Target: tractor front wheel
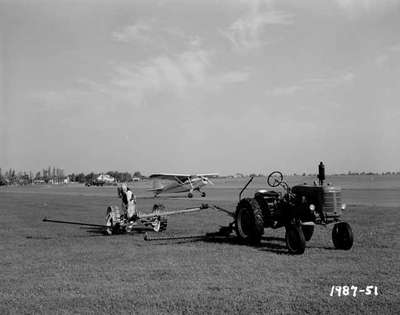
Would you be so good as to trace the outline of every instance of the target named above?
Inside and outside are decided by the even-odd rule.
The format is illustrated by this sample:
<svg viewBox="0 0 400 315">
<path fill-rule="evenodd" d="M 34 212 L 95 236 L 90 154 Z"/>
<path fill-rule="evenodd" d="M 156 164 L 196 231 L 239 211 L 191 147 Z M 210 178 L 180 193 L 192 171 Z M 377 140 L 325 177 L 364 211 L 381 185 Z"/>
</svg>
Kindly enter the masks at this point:
<svg viewBox="0 0 400 315">
<path fill-rule="evenodd" d="M 306 244 L 305 236 L 304 236 L 302 228 L 299 225 L 295 224 L 291 224 L 286 226 L 286 232 L 285 236 L 286 242 L 289 252 L 289 253 L 298 255 L 299 254 L 303 254 L 305 250 Z"/>
<path fill-rule="evenodd" d="M 339 222 L 334 225 L 332 232 L 332 240 L 335 247 L 337 249 L 349 250 L 352 247 L 353 243 L 353 234 L 352 230 L 350 226 L 347 222 Z"/>
<path fill-rule="evenodd" d="M 237 207 L 235 215 L 235 228 L 237 236 L 240 240 L 250 244 L 258 244 L 264 231 L 264 223 L 263 219 L 262 212 L 258 203 L 255 199 L 249 198 L 245 198 L 240 201 Z"/>
</svg>

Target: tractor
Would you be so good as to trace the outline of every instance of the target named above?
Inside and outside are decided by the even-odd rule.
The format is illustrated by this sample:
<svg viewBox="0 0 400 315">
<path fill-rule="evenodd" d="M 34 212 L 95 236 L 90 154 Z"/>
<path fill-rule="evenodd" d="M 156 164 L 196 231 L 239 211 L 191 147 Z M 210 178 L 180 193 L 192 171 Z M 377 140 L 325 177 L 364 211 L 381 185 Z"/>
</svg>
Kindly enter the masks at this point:
<svg viewBox="0 0 400 315">
<path fill-rule="evenodd" d="M 265 228 L 277 229 L 282 227 L 286 229 L 285 237 L 287 248 L 291 254 L 302 254 L 306 246 L 306 242 L 310 240 L 313 234 L 315 225 L 324 225 L 333 224 L 332 237 L 333 243 L 336 249 L 349 250 L 353 244 L 353 234 L 350 225 L 340 219 L 342 212 L 346 207 L 341 201 L 341 188 L 324 184 L 325 175 L 322 161 L 319 170 L 319 185 L 316 181 L 311 185 L 304 184 L 291 187 L 284 181 L 283 174 L 278 171 L 271 172 L 267 178 L 267 184 L 274 188 L 281 187 L 280 191 L 262 189 L 257 191 L 253 198 L 241 198 L 242 194 L 253 179 L 252 176 L 239 194 L 239 200 L 234 217 L 234 225 L 237 236 L 242 241 L 248 244 L 256 244 L 260 242 Z"/>
</svg>

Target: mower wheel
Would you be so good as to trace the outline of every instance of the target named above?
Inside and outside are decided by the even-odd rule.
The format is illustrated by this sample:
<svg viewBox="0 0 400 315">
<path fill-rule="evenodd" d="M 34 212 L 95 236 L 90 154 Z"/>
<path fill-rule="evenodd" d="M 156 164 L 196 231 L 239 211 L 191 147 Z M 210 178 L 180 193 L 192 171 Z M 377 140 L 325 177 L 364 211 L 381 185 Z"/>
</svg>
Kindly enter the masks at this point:
<svg viewBox="0 0 400 315">
<path fill-rule="evenodd" d="M 201 197 L 206 197 L 206 193 L 204 192 L 202 192 L 201 195 Z"/>
<path fill-rule="evenodd" d="M 339 222 L 334 225 L 332 232 L 332 240 L 335 247 L 337 249 L 349 250 L 352 247 L 353 243 L 353 234 L 352 230 L 350 226 L 347 222 Z"/>
<path fill-rule="evenodd" d="M 113 233 L 111 225 L 110 227 L 106 227 L 105 231 L 104 232 L 105 235 L 112 235 Z"/>
<path fill-rule="evenodd" d="M 107 235 L 112 235 L 113 233 L 113 220 L 109 212 L 106 217 L 106 227 L 104 231 L 104 234 Z M 109 209 L 107 209 L 108 212 L 110 208 L 109 206 Z"/>
<path fill-rule="evenodd" d="M 166 230 L 167 226 L 167 217 L 159 217 L 152 222 L 153 230 L 156 232 L 161 232 L 165 230 Z"/>
<path fill-rule="evenodd" d="M 192 193 L 188 193 L 188 198 L 192 198 L 193 196 L 193 194 Z"/>
<path fill-rule="evenodd" d="M 264 231 L 264 223 L 263 218 L 262 211 L 258 203 L 255 199 L 249 198 L 245 198 L 240 201 L 237 207 L 235 215 L 235 230 L 237 235 L 240 240 L 250 244 L 258 244 Z"/>
<path fill-rule="evenodd" d="M 302 225 L 302 231 L 304 235 L 305 241 L 310 241 L 314 232 L 314 225 Z"/>
<path fill-rule="evenodd" d="M 286 232 L 285 237 L 287 246 L 290 253 L 295 255 L 302 254 L 304 253 L 306 245 L 306 241 L 303 232 L 302 228 L 299 225 L 295 224 L 291 224 L 286 226 Z"/>
</svg>

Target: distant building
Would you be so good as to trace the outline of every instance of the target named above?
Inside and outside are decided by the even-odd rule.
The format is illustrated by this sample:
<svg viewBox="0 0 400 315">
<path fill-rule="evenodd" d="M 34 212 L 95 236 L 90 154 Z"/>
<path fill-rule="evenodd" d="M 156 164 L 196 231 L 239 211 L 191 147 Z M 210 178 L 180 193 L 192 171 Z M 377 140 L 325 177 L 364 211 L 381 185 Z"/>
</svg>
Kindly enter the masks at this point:
<svg viewBox="0 0 400 315">
<path fill-rule="evenodd" d="M 109 183 L 113 183 L 115 182 L 115 178 L 107 174 L 101 174 L 97 177 L 97 181 L 100 182 Z"/>
</svg>

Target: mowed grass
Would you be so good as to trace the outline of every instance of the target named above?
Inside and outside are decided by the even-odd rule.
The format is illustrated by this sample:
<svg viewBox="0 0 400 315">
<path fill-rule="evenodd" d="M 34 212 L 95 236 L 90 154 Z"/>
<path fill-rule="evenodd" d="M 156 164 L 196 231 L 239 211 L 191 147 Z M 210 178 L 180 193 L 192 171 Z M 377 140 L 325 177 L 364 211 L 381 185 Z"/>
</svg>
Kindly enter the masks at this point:
<svg viewBox="0 0 400 315">
<path fill-rule="evenodd" d="M 0 269 L 1 273 L 0 292 L 0 314 L 46 313 L 51 314 L 84 313 L 89 314 L 155 313 L 159 314 L 206 313 L 264 314 L 269 313 L 351 313 L 400 314 L 399 281 L 400 235 L 398 225 L 400 221 L 400 209 L 379 207 L 350 205 L 344 217 L 351 224 L 355 237 L 354 247 L 350 251 L 334 250 L 331 238 L 331 228 L 318 227 L 304 254 L 299 256 L 288 255 L 284 240 L 284 229 L 274 230 L 266 229 L 263 241 L 257 248 L 238 244 L 234 238 L 198 240 L 143 241 L 144 229 L 128 235 L 104 236 L 98 229 L 42 222 L 43 217 L 103 224 L 107 205 L 120 203 L 113 188 L 73 188 L 60 187 L 36 190 L 24 189 L 0 192 L 0 209 L 2 216 L 0 228 Z M 212 209 L 197 213 L 169 217 L 167 231 L 160 234 L 149 232 L 152 236 L 200 234 L 217 231 L 220 225 L 227 225 L 231 218 Z M 343 297 L 329 296 L 332 285 L 353 285 L 362 288 L 371 285 L 378 287 L 379 296 L 356 295 Z M 208 199 L 158 199 L 170 210 L 197 206 Z M 218 188 L 210 192 L 209 202 L 233 210 L 238 199 L 223 198 L 218 201 Z M 155 201 L 150 198 L 138 198 L 138 206 L 143 211 L 149 211 Z"/>
</svg>

